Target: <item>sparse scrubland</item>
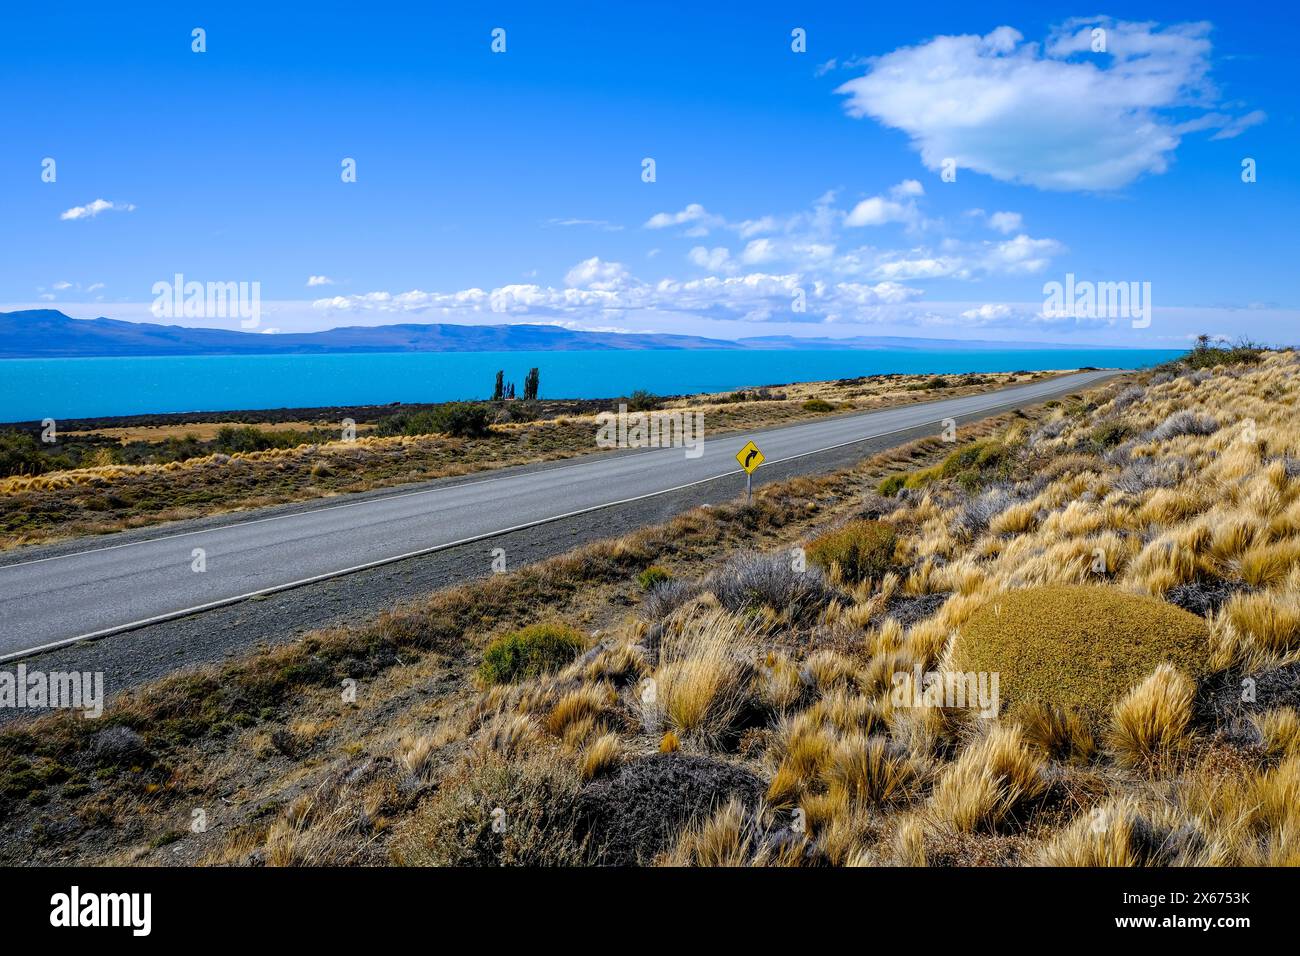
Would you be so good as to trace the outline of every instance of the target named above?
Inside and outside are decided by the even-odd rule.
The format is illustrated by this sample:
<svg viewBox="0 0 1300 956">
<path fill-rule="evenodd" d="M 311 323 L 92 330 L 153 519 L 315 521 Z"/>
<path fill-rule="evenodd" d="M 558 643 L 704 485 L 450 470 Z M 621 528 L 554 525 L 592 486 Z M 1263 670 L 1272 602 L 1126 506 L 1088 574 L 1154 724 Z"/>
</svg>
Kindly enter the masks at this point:
<svg viewBox="0 0 1300 956">
<path fill-rule="evenodd" d="M 858 411 L 977 392 L 1053 376 L 1051 371 L 955 377 L 932 389 L 920 375 L 887 375 L 665 399 L 643 391 L 611 401 L 501 401 L 428 406 L 321 410 L 356 417 L 356 440 L 343 441 L 339 420 L 289 418 L 284 421 L 273 412 L 243 413 L 256 424 L 195 421 L 196 415 L 160 416 L 169 423 L 152 426 L 132 418 L 123 428 L 97 423 L 63 433 L 53 446 L 39 442 L 39 424 L 22 431 L 0 428 L 0 550 L 76 536 L 108 533 L 185 519 L 596 453 L 596 411 L 626 403 L 631 411 L 702 410 L 708 434 L 804 421 L 832 412 Z"/>
<path fill-rule="evenodd" d="M 398 608 L 384 617 L 140 689 L 94 722 L 58 715 L 0 733 L 0 853 L 6 860 L 260 864 L 1079 865 L 1297 865 L 1300 849 L 1300 357 L 1290 350 L 1127 375 L 1106 387 L 960 430 L 956 448 L 935 436 L 874 457 L 845 472 L 763 486 L 754 501 L 692 511 L 668 523 Z M 926 675 L 996 672 L 1001 703 L 996 717 L 929 697 Z M 190 832 L 194 809 L 206 808 L 207 832 Z M 340 700 L 340 684 L 357 681 L 356 701 Z"/>
</svg>

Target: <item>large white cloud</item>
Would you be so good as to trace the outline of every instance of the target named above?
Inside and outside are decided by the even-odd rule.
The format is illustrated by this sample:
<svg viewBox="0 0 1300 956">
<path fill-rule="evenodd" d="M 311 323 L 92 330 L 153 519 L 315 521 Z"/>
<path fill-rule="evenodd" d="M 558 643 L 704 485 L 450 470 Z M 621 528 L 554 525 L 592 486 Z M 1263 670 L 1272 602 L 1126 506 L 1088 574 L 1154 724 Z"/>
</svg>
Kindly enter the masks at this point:
<svg viewBox="0 0 1300 956">
<path fill-rule="evenodd" d="M 1142 175 L 1163 173 L 1188 126 L 1171 115 L 1173 108 L 1210 106 L 1218 96 L 1209 81 L 1210 24 L 1192 23 L 1167 26 L 1096 18 L 1069 21 L 1049 37 L 1045 45 L 1026 41 L 1013 27 L 1001 26 L 985 35 L 942 36 L 874 58 L 866 74 L 838 87 L 850 115 L 869 118 L 907 133 L 928 169 L 940 170 L 946 160 L 998 179 L 1056 190 L 1110 190 L 1124 186 Z M 1199 128 L 1218 127 L 1229 137 L 1264 119 L 1254 112 L 1238 119 L 1221 114 L 1204 114 Z M 1104 36 L 1105 52 L 1094 52 L 1095 36 Z"/>
</svg>

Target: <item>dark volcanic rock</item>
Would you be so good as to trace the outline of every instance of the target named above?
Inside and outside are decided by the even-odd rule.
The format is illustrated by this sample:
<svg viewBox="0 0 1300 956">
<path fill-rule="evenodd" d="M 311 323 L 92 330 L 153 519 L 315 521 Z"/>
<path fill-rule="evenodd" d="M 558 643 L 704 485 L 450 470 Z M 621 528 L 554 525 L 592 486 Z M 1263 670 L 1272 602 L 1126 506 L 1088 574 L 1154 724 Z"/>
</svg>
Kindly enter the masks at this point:
<svg viewBox="0 0 1300 956">
<path fill-rule="evenodd" d="M 632 865 L 649 863 L 654 855 L 668 848 L 679 832 L 696 819 L 702 819 L 733 796 L 752 806 L 765 789 L 758 776 L 738 766 L 705 757 L 674 753 L 653 755 L 626 765 L 612 776 L 589 785 L 580 796 L 578 810 L 580 834 L 589 836 L 591 849 L 598 863 L 612 865 Z"/>
<path fill-rule="evenodd" d="M 1221 605 L 1238 592 L 1253 590 L 1243 582 L 1220 580 L 1197 580 L 1173 587 L 1165 594 L 1165 600 L 1191 613 L 1201 616 L 1217 611 Z"/>
<path fill-rule="evenodd" d="M 905 628 L 927 618 L 937 611 L 951 595 L 947 592 L 915 596 L 900 595 L 892 597 L 883 616 L 893 618 Z"/>
</svg>

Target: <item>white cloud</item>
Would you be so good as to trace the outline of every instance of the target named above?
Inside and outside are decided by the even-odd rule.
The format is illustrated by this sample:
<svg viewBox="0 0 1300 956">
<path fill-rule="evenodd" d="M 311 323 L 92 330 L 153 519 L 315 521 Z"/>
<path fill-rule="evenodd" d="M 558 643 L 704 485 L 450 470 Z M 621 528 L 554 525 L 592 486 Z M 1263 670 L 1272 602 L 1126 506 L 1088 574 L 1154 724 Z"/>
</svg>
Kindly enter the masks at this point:
<svg viewBox="0 0 1300 956">
<path fill-rule="evenodd" d="M 657 213 L 645 223 L 645 227 L 651 229 L 660 229 L 683 225 L 689 226 L 686 236 L 706 236 L 710 230 L 725 225 L 725 219 L 709 213 L 701 204 L 693 203 L 688 205 L 682 210 L 675 213 Z"/>
<path fill-rule="evenodd" d="M 749 242 L 741 254 L 741 261 L 747 265 L 755 265 L 764 263 L 774 260 L 777 256 L 776 248 L 772 240 L 768 238 L 759 238 Z"/>
<path fill-rule="evenodd" d="M 1023 226 L 1023 218 L 1020 213 L 1003 211 L 993 213 L 988 218 L 988 224 L 991 228 L 1004 234 L 1008 234 L 1021 230 Z"/>
<path fill-rule="evenodd" d="M 565 283 L 572 288 L 585 288 L 600 291 L 610 291 L 625 285 L 629 276 L 627 269 L 621 263 L 604 261 L 597 257 L 592 257 L 577 264 L 566 274 Z"/>
<path fill-rule="evenodd" d="M 859 202 L 845 217 L 844 225 L 848 227 L 876 226 L 894 222 L 913 224 L 917 223 L 919 215 L 914 199 L 925 194 L 920 181 L 909 179 L 894 185 L 890 191 L 890 198 L 875 196 Z"/>
<path fill-rule="evenodd" d="M 315 287 L 335 284 L 334 280 L 327 276 L 323 275 L 311 275 L 306 283 L 308 287 Z"/>
<path fill-rule="evenodd" d="M 990 245 L 982 261 L 983 268 L 990 272 L 1014 275 L 1034 274 L 1040 272 L 1050 264 L 1051 257 L 1064 251 L 1064 245 L 1052 239 L 1037 239 L 1021 234 L 1012 239 Z"/>
<path fill-rule="evenodd" d="M 776 274 L 760 272 L 706 276 L 688 280 L 664 279 L 652 284 L 631 276 L 622 265 L 593 258 L 575 265 L 566 276 L 566 288 L 527 284 L 507 285 L 488 291 L 475 288 L 445 294 L 415 290 L 404 293 L 376 292 L 316 300 L 315 310 L 330 313 L 431 313 L 452 321 L 498 313 L 520 320 L 564 323 L 581 322 L 585 328 L 608 327 L 608 318 L 641 310 L 745 321 L 796 321 L 791 306 L 797 291 L 804 290 L 810 315 L 796 320 L 857 320 L 871 317 L 873 310 L 914 301 L 922 296 L 921 291 L 895 282 L 828 282 L 795 273 Z M 734 271 L 735 261 L 721 255 L 726 249 L 711 250 L 699 247 L 705 257 Z"/>
<path fill-rule="evenodd" d="M 747 239 L 760 234 L 774 231 L 779 227 L 775 217 L 768 215 L 755 220 L 745 220 L 733 226 L 741 238 Z"/>
<path fill-rule="evenodd" d="M 105 288 L 105 284 L 101 282 L 93 283 L 87 287 L 87 292 L 94 292 Z"/>
<path fill-rule="evenodd" d="M 881 256 L 868 273 L 874 277 L 895 281 L 944 278 L 969 278 L 971 271 L 965 260 L 958 256 L 935 256 L 924 250 L 915 250 L 910 253 L 887 253 Z"/>
<path fill-rule="evenodd" d="M 702 204 L 692 203 L 677 213 L 657 213 L 645 223 L 645 228 L 660 229 L 684 225 L 689 227 L 683 234 L 688 237 L 698 238 L 708 235 L 711 231 L 724 228 L 735 232 L 743 239 L 748 239 L 760 234 L 773 232 L 782 227 L 776 217 L 770 215 L 730 223 L 724 217 L 709 213 Z"/>
<path fill-rule="evenodd" d="M 1093 18 L 1069 21 L 1042 44 L 1026 42 L 1015 29 L 1004 25 L 985 35 L 942 36 L 874 58 L 867 74 L 837 87 L 851 116 L 867 117 L 908 134 L 927 168 L 938 171 L 946 159 L 997 179 L 1056 190 L 1107 190 L 1123 187 L 1141 175 L 1164 173 L 1183 131 L 1169 111 L 1212 103 L 1216 94 L 1209 81 L 1209 23 L 1191 23 L 1166 26 Z M 1224 116 L 1212 121 L 1228 136 L 1263 119 L 1250 113 L 1236 121 Z M 1091 53 L 1092 32 L 1097 26 L 1106 29 L 1107 53 Z"/>
<path fill-rule="evenodd" d="M 1226 121 L 1224 126 L 1210 138 L 1214 140 L 1221 140 L 1234 138 L 1244 133 L 1247 128 L 1266 122 L 1267 114 L 1261 110 L 1256 110 L 1235 119 L 1224 117 Z M 1223 114 L 1214 114 L 1216 119 Z"/>
<path fill-rule="evenodd" d="M 909 282 L 936 279 L 970 280 L 987 275 L 1029 275 L 1042 271 L 1065 247 L 1054 239 L 1031 237 L 1023 232 L 1023 219 L 1017 212 L 1001 211 L 989 215 L 977 208 L 966 212 L 1009 238 L 998 242 L 964 240 L 943 235 L 943 221 L 927 219 L 919 208 L 926 192 L 920 182 L 908 179 L 856 204 L 847 211 L 837 206 L 834 191 L 820 196 L 809 210 L 779 216 L 767 215 L 744 223 L 763 223 L 772 234 L 749 240 L 735 256 L 727 247 L 697 245 L 687 251 L 687 260 L 699 268 L 724 275 L 734 275 L 744 268 L 779 266 L 790 271 L 831 281 Z M 879 226 L 899 222 L 914 238 L 937 236 L 939 240 L 905 249 L 876 248 L 869 246 L 838 248 L 839 241 L 863 227 Z M 673 219 L 698 220 L 704 213 L 689 213 L 695 206 L 674 215 Z M 727 229 L 741 232 L 740 224 L 724 224 Z"/>
<path fill-rule="evenodd" d="M 103 199 L 96 199 L 83 206 L 76 206 L 69 209 L 60 214 L 60 220 L 75 220 L 94 217 L 105 211 L 133 211 L 136 207 L 129 203 L 116 203 L 107 201 Z"/>
<path fill-rule="evenodd" d="M 734 272 L 735 266 L 731 259 L 729 250 L 725 247 L 716 247 L 710 250 L 702 246 L 696 246 L 691 249 L 688 255 L 689 260 L 694 264 L 709 271 Z"/>
<path fill-rule="evenodd" d="M 851 227 L 883 225 L 887 223 L 904 221 L 906 217 L 905 206 L 877 196 L 859 202 L 848 215 L 845 220 L 845 225 Z"/>
<path fill-rule="evenodd" d="M 65 281 L 58 281 L 53 283 L 52 288 L 57 291 L 65 290 L 72 287 L 72 283 Z"/>
<path fill-rule="evenodd" d="M 986 321 L 1008 318 L 1014 314 L 1010 306 L 1003 304 L 985 304 L 974 309 L 966 310 L 961 313 L 962 317 L 975 320 Z"/>
<path fill-rule="evenodd" d="M 546 221 L 546 225 L 565 227 L 586 227 L 596 229 L 600 231 L 621 231 L 624 227 L 606 220 L 575 218 L 553 218 Z"/>
<path fill-rule="evenodd" d="M 688 243 L 682 255 L 701 274 L 689 279 L 667 277 L 651 282 L 633 275 L 625 264 L 593 256 L 571 267 L 558 287 L 537 282 L 532 278 L 491 289 L 473 288 L 450 292 L 382 291 L 320 299 L 313 303 L 315 311 L 328 313 L 429 314 L 436 321 L 512 321 L 577 323 L 584 328 L 628 328 L 632 317 L 652 326 L 673 319 L 790 323 L 881 323 L 885 311 L 911 308 L 924 294 L 912 282 L 936 279 L 971 280 L 993 275 L 1018 276 L 1041 272 L 1064 247 L 1055 240 L 1006 231 L 1021 224 L 1015 213 L 978 214 L 982 220 L 997 222 L 1006 238 L 978 241 L 944 235 L 942 220 L 925 220 L 920 208 L 926 192 L 917 180 L 905 180 L 846 210 L 837 204 L 834 191 L 819 196 L 808 209 L 784 215 L 765 215 L 730 223 L 694 203 L 675 213 L 659 213 L 645 224 L 654 230 L 677 226 L 723 228 L 743 239 L 738 251 L 725 244 Z M 903 223 L 912 239 L 910 248 L 840 247 L 847 235 L 862 236 L 854 227 L 889 222 Z M 807 311 L 796 315 L 790 306 L 800 292 L 806 300 Z M 953 309 L 944 321 L 967 322 Z M 931 315 L 933 306 L 913 313 Z"/>
</svg>

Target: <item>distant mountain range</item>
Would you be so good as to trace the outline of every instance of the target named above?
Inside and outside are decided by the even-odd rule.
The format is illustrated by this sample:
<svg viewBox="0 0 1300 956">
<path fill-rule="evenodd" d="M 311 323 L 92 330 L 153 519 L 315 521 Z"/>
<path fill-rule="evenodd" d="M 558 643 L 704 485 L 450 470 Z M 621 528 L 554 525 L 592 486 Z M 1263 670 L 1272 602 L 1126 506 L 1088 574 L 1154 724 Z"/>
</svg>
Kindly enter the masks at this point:
<svg viewBox="0 0 1300 956">
<path fill-rule="evenodd" d="M 314 333 L 265 333 L 192 328 L 98 318 L 89 320 L 75 319 L 57 310 L 30 310 L 0 313 L 0 358 L 95 357 L 437 351 L 547 351 L 681 349 L 867 349 L 966 350 L 1046 349 L 1071 347 L 1039 344 L 893 337 L 805 338 L 784 335 L 744 338 L 734 341 L 682 335 L 575 331 L 556 326 L 523 324 L 478 326 L 446 324 L 401 324 L 373 327 L 348 326 Z"/>
</svg>

